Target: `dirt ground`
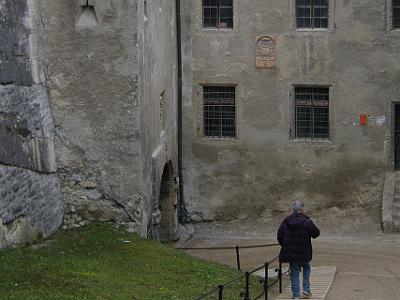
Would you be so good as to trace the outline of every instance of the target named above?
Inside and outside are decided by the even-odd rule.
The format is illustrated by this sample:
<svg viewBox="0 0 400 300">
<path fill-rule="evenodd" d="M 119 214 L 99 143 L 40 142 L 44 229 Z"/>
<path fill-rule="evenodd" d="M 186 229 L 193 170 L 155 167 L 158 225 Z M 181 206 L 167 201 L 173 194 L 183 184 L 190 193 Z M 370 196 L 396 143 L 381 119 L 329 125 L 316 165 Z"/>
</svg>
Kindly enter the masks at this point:
<svg viewBox="0 0 400 300">
<path fill-rule="evenodd" d="M 383 234 L 378 230 L 368 230 L 368 233 L 346 234 L 322 233 L 320 237 L 314 241 L 314 257 L 311 265 L 331 265 L 337 267 L 337 272 L 332 286 L 325 300 L 400 300 L 400 234 Z M 259 228 L 257 224 L 240 226 L 240 231 L 235 230 L 237 224 L 209 224 L 190 229 L 192 236 L 181 246 L 188 247 L 207 247 L 243 245 L 252 245 L 276 243 L 275 232 L 266 230 L 261 233 L 253 228 L 253 225 Z M 250 270 L 262 265 L 266 261 L 270 260 L 278 254 L 279 246 L 266 248 L 242 249 L 240 253 L 242 270 Z M 185 250 L 190 254 L 201 258 L 236 267 L 236 259 L 235 250 Z"/>
</svg>

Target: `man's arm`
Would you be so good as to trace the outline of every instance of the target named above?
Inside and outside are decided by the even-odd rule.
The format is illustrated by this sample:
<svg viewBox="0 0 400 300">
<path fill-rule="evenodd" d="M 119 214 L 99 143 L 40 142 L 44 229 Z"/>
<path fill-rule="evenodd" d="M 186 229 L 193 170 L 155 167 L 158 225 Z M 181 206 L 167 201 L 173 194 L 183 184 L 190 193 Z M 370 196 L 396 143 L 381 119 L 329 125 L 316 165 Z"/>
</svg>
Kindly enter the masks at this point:
<svg viewBox="0 0 400 300">
<path fill-rule="evenodd" d="M 283 239 L 284 223 L 282 223 L 278 229 L 277 234 L 277 239 L 280 245 L 282 246 L 283 240 Z"/>
<path fill-rule="evenodd" d="M 316 238 L 320 235 L 320 231 L 316 225 L 315 225 L 311 219 L 308 219 L 306 223 L 307 230 L 309 234 L 312 238 Z"/>
</svg>

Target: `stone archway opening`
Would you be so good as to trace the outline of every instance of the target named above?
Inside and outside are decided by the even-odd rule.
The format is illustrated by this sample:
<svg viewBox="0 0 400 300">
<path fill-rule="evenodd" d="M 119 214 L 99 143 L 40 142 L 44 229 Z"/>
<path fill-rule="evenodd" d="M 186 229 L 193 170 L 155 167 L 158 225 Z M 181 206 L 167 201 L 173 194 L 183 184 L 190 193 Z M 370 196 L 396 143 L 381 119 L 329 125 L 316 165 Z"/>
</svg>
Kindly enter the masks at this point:
<svg viewBox="0 0 400 300">
<path fill-rule="evenodd" d="M 170 163 L 167 163 L 164 168 L 161 180 L 159 198 L 158 204 L 158 208 L 160 212 L 159 235 L 160 241 L 165 242 L 173 241 L 179 239 L 178 230 L 178 226 L 177 193 L 176 184 L 173 177 L 173 171 Z"/>
</svg>

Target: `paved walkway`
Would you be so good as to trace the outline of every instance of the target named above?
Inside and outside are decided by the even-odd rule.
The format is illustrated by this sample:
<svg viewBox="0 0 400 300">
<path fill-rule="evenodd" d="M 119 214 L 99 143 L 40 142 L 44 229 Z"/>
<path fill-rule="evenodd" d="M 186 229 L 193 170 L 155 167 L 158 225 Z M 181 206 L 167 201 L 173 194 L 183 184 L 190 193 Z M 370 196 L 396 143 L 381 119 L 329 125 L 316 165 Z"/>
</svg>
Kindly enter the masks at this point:
<svg viewBox="0 0 400 300">
<path fill-rule="evenodd" d="M 331 265 L 337 268 L 333 283 L 324 300 L 399 300 L 400 264 L 400 234 L 376 234 L 372 233 L 360 236 L 323 236 L 313 241 L 314 254 L 312 262 L 312 266 L 322 266 Z M 230 237 L 228 233 L 222 239 L 211 236 L 207 238 L 194 238 L 185 246 L 190 247 L 210 247 L 240 245 L 255 245 L 275 242 L 275 235 L 265 238 L 255 239 Z M 243 270 L 253 270 L 265 262 L 275 257 L 279 251 L 278 247 L 244 249 L 240 251 L 241 259 L 241 266 Z M 200 258 L 231 266 L 232 268 L 236 268 L 236 257 L 235 250 L 224 250 L 184 251 Z M 284 284 L 288 283 L 287 276 Z M 270 274 L 276 274 L 272 270 Z"/>
<path fill-rule="evenodd" d="M 332 266 L 317 266 L 312 268 L 312 270 L 310 278 L 310 282 L 312 294 L 313 294 L 312 299 L 317 300 L 321 300 L 325 299 L 328 291 L 332 284 L 336 271 L 336 267 Z M 276 299 L 283 300 L 288 300 L 292 299 L 292 294 L 290 284 L 284 289 L 283 294 L 279 295 Z M 300 273 L 300 287 L 302 284 L 302 277 Z"/>
</svg>

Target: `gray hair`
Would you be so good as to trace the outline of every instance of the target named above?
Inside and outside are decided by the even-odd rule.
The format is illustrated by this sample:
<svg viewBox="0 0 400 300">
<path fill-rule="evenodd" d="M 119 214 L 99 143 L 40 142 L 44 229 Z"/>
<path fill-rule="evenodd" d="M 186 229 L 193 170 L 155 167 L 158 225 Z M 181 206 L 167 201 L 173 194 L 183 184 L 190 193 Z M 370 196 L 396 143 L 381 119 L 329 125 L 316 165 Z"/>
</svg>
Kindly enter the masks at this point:
<svg viewBox="0 0 400 300">
<path fill-rule="evenodd" d="M 298 212 L 303 209 L 304 209 L 304 205 L 303 201 L 299 200 L 295 200 L 292 205 L 293 210 L 294 212 Z"/>
</svg>

